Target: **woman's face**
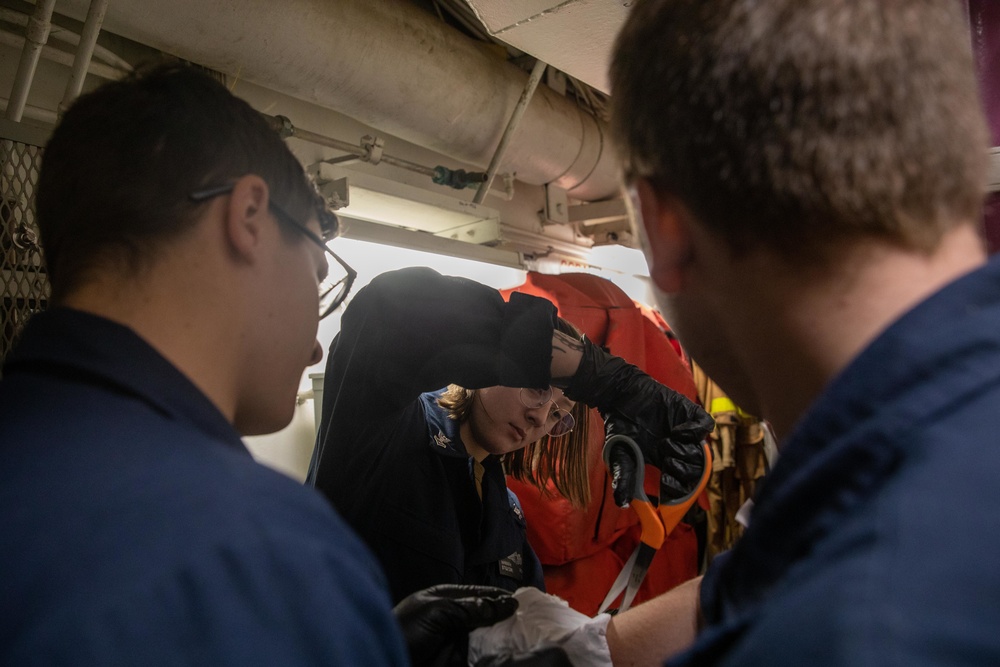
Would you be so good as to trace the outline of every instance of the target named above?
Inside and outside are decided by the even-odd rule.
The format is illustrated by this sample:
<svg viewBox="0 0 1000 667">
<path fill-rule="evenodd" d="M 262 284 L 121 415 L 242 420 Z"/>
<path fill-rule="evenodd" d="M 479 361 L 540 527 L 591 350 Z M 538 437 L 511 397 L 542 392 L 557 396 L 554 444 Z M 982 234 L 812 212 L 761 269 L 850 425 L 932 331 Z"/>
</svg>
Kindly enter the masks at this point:
<svg viewBox="0 0 1000 667">
<path fill-rule="evenodd" d="M 551 426 L 550 415 L 556 408 L 569 412 L 574 407 L 574 402 L 566 398 L 560 389 L 552 388 L 552 400 L 539 407 L 526 407 L 520 399 L 520 389 L 496 386 L 477 390 L 467 423 L 474 445 L 489 454 L 498 455 L 519 450 L 536 441 L 546 434 Z"/>
</svg>

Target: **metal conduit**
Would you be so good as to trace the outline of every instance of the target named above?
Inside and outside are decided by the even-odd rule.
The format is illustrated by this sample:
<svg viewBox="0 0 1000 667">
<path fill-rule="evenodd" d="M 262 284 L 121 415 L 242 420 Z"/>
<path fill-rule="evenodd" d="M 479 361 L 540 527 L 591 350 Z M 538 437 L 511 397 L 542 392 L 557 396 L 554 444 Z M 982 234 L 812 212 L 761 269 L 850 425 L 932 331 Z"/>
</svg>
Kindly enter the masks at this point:
<svg viewBox="0 0 1000 667">
<path fill-rule="evenodd" d="M 122 58 L 108 49 L 98 44 L 95 44 L 93 55 L 95 59 L 113 68 L 126 72 L 132 71 L 132 66 Z M 80 35 L 60 25 L 54 24 L 50 28 L 49 42 L 58 40 L 74 47 L 78 46 L 80 42 Z M 29 19 L 28 15 L 18 11 L 4 8 L 0 8 L 0 20 L 18 25 L 22 27 L 26 26 Z M 19 45 L 23 43 L 23 36 L 18 35 Z M 42 57 L 46 57 L 44 47 Z"/>
<path fill-rule="evenodd" d="M 51 18 L 56 0 L 40 0 L 36 6 L 35 10 L 26 27 L 25 42 L 5 115 L 7 119 L 17 122 L 21 119 L 42 48 L 47 40 L 51 24 Z"/>
<path fill-rule="evenodd" d="M 71 67 L 74 60 L 73 54 L 47 44 L 41 49 L 41 57 L 52 62 Z M 89 73 L 108 80 L 117 80 L 128 72 L 92 60 L 89 64 L 88 69 Z M 17 48 L 22 48 L 26 42 L 23 36 L 16 35 L 4 30 L 0 30 L 0 44 Z"/>
<path fill-rule="evenodd" d="M 46 109 L 32 105 L 25 105 L 21 116 L 47 124 L 54 125 L 58 122 L 58 118 L 57 113 L 49 109 Z M 9 104 L 9 99 L 0 96 L 0 107 L 5 111 Z"/>
<path fill-rule="evenodd" d="M 540 60 L 536 61 L 525 87 L 511 116 L 499 143 L 488 167 L 486 180 L 480 186 L 473 200 L 477 204 L 482 203 L 491 186 L 492 182 L 509 145 L 515 131 L 518 126 L 544 72 L 547 64 Z"/>
<path fill-rule="evenodd" d="M 296 127 L 287 117 L 262 114 L 274 130 L 278 132 L 282 137 L 293 137 L 319 145 L 331 148 L 348 154 L 350 158 L 357 159 L 374 164 L 384 163 L 406 169 L 436 179 L 439 175 L 439 168 L 427 166 L 397 157 L 382 153 L 373 151 L 373 146 L 357 145 Z M 342 157 L 326 160 L 332 164 L 344 161 Z"/>
<path fill-rule="evenodd" d="M 108 5 L 110 0 L 92 0 L 80 38 L 70 77 L 60 109 L 64 110 L 80 94 L 94 51 Z"/>
<path fill-rule="evenodd" d="M 359 158 L 364 156 L 364 151 L 357 145 L 299 128 L 293 125 L 287 117 L 262 114 L 274 130 L 278 132 L 283 137 L 295 137 L 319 145 L 354 155 Z"/>
</svg>

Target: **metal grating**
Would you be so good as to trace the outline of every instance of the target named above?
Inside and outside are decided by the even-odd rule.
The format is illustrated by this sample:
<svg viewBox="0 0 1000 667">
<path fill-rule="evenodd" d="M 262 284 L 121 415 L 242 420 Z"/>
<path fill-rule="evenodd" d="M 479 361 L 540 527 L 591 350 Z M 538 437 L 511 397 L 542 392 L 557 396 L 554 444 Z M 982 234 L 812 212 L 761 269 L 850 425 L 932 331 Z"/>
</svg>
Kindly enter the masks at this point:
<svg viewBox="0 0 1000 667">
<path fill-rule="evenodd" d="M 38 240 L 38 232 L 35 218 L 34 201 L 43 143 L 35 131 L 21 132 L 11 124 L 5 123 L 0 128 L 0 260 L 0 296 L 0 365 L 11 350 L 24 326 L 32 314 L 46 308 L 49 290 L 46 272 Z"/>
</svg>

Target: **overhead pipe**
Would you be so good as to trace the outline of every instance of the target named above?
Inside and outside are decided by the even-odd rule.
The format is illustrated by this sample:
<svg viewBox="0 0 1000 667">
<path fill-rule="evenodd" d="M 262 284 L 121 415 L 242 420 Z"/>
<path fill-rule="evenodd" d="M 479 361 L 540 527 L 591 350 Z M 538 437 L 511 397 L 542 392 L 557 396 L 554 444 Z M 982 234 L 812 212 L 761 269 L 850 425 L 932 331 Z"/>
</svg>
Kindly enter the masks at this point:
<svg viewBox="0 0 1000 667">
<path fill-rule="evenodd" d="M 42 46 L 41 55 L 43 59 L 71 67 L 75 58 L 72 54 L 48 44 Z M 88 70 L 90 74 L 109 80 L 116 80 L 128 73 L 124 70 L 109 66 L 92 60 L 89 64 Z M 25 37 L 0 29 L 0 44 L 16 48 L 22 48 L 26 42 Z"/>
<path fill-rule="evenodd" d="M 364 136 L 358 146 L 350 143 L 296 127 L 287 117 L 262 114 L 272 127 L 284 137 L 294 137 L 346 153 L 348 158 L 352 160 L 360 160 L 374 164 L 385 163 L 400 167 L 432 178 L 436 177 L 437 169 L 400 158 L 388 155 L 382 152 L 382 140 L 376 137 Z M 343 158 L 337 158 L 326 161 L 332 164 L 344 162 Z"/>
<path fill-rule="evenodd" d="M 294 137 L 305 141 L 337 150 L 346 154 L 321 161 L 330 164 L 342 164 L 359 160 L 375 165 L 385 163 L 430 177 L 434 183 L 460 190 L 485 181 L 488 175 L 480 172 L 468 172 L 462 169 L 452 169 L 439 165 L 433 167 L 424 165 L 384 153 L 383 148 L 384 143 L 381 138 L 365 135 L 357 145 L 296 127 L 289 118 L 280 115 L 274 116 L 262 113 L 261 115 L 282 138 Z M 513 185 L 505 178 L 505 190 L 499 193 L 491 191 L 487 193 L 502 197 L 508 200 L 512 197 Z"/>
<path fill-rule="evenodd" d="M 25 105 L 22 112 L 22 118 L 27 118 L 51 125 L 55 125 L 58 121 L 58 117 L 55 111 L 31 105 Z M 8 109 L 9 103 L 8 98 L 0 97 L 0 106 L 4 110 Z"/>
<path fill-rule="evenodd" d="M 6 119 L 17 122 L 21 120 L 42 48 L 46 43 L 51 25 L 51 18 L 56 0 L 41 0 L 36 4 L 35 11 L 29 20 L 26 27 L 24 45 L 5 114 Z"/>
<path fill-rule="evenodd" d="M 128 62 L 105 47 L 95 44 L 93 55 L 97 59 L 106 64 L 123 72 L 132 71 L 132 67 Z M 53 24 L 50 31 L 49 40 L 57 40 L 77 48 L 80 41 L 80 35 L 63 26 Z M 26 26 L 30 16 L 12 9 L 0 8 L 0 20 L 15 24 L 22 27 Z M 45 48 L 41 56 L 45 58 Z"/>
<path fill-rule="evenodd" d="M 108 9 L 103 29 L 242 79 L 337 111 L 384 132 L 480 169 L 487 167 L 525 84 L 527 73 L 496 55 L 495 51 L 442 22 L 413 3 L 403 0 L 332 1 L 326 0 L 237 0 L 149 2 L 145 0 L 115 0 Z M 538 87 L 508 148 L 504 165 L 523 182 L 537 185 L 551 183 L 569 191 L 571 197 L 591 201 L 617 194 L 617 163 L 605 140 L 606 126 L 569 99 L 544 86 Z M 60 9 L 79 19 L 87 9 L 85 0 L 61 0 Z"/>
<path fill-rule="evenodd" d="M 69 105 L 80 93 L 89 67 L 108 6 L 110 0 L 92 0 L 80 37 L 70 77 L 60 109 L 65 110 Z"/>
</svg>

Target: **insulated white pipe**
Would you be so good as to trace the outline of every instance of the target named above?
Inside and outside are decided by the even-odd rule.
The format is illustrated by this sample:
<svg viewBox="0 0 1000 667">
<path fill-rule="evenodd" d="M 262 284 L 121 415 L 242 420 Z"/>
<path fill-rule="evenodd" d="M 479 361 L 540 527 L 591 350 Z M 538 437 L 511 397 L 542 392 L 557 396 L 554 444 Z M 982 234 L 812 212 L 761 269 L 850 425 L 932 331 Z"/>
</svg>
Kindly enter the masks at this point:
<svg viewBox="0 0 1000 667">
<path fill-rule="evenodd" d="M 81 34 L 70 77 L 61 106 L 64 109 L 80 94 L 94 51 L 109 2 L 109 0 L 92 0 Z"/>
<path fill-rule="evenodd" d="M 41 57 L 47 60 L 71 67 L 75 57 L 70 53 L 46 43 L 41 50 Z M 93 60 L 89 64 L 88 71 L 92 74 L 108 80 L 116 80 L 127 74 L 125 70 L 118 69 Z M 13 34 L 5 30 L 0 29 L 0 44 L 16 48 L 22 48 L 26 42 L 24 37 Z"/>
<path fill-rule="evenodd" d="M 480 168 L 486 168 L 528 79 L 527 74 L 509 63 L 486 44 L 472 40 L 406 0 L 216 0 L 208 3 L 201 0 L 116 0 L 109 8 L 103 29 L 209 67 L 340 112 L 385 132 Z M 617 193 L 617 163 L 608 146 L 605 127 L 570 100 L 540 85 L 506 153 L 505 168 L 515 172 L 518 179 L 531 184 L 553 183 L 569 190 L 573 197 L 585 200 L 603 199 Z M 78 19 L 87 11 L 85 0 L 61 0 L 60 9 Z"/>
<path fill-rule="evenodd" d="M 35 11 L 26 26 L 25 41 L 6 111 L 5 117 L 9 120 L 20 122 L 42 48 L 46 42 L 48 37 L 55 0 L 40 0 L 36 5 Z"/>
<path fill-rule="evenodd" d="M 133 68 L 129 63 L 106 48 L 96 44 L 93 51 L 94 58 L 111 67 L 129 73 Z M 49 41 L 60 41 L 75 47 L 79 45 L 80 35 L 71 31 L 64 27 L 53 24 L 50 30 Z M 22 27 L 26 26 L 30 16 L 14 10 L 0 7 L 0 20 L 15 24 Z M 42 57 L 45 58 L 44 48 Z"/>
<path fill-rule="evenodd" d="M 46 124 L 55 125 L 58 121 L 58 117 L 55 111 L 31 105 L 25 105 L 22 112 L 22 118 L 26 117 L 30 119 L 39 121 Z M 9 104 L 9 99 L 0 96 L 0 108 L 6 109 Z"/>
</svg>

